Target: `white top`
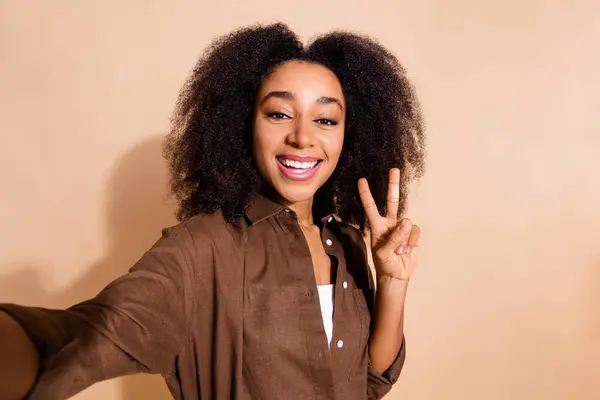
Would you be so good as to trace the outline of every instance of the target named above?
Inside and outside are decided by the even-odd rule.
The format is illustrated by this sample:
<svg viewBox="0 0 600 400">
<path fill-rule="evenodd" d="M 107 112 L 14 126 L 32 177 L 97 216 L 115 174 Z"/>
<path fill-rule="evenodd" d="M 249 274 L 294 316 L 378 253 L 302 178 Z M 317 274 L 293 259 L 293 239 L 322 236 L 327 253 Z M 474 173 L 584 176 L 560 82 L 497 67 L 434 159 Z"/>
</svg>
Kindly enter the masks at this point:
<svg viewBox="0 0 600 400">
<path fill-rule="evenodd" d="M 333 317 L 335 285 L 332 284 L 328 285 L 317 285 L 318 290 L 322 316 L 324 328 L 327 338 L 328 344 L 332 343 L 331 342 L 333 330 Z"/>
</svg>

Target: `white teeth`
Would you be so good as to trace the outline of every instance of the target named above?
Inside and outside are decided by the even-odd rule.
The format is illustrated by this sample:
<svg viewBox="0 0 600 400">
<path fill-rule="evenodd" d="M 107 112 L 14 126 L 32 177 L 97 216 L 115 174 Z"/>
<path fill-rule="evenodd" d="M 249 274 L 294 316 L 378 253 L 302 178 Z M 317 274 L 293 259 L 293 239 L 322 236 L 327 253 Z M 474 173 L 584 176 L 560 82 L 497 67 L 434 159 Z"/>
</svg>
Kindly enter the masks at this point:
<svg viewBox="0 0 600 400">
<path fill-rule="evenodd" d="M 315 167 L 318 162 L 317 161 L 309 162 L 303 162 L 295 161 L 288 159 L 282 159 L 284 158 L 280 159 L 280 160 L 283 165 L 287 167 L 291 167 L 297 169 L 310 169 L 314 167 Z"/>
</svg>

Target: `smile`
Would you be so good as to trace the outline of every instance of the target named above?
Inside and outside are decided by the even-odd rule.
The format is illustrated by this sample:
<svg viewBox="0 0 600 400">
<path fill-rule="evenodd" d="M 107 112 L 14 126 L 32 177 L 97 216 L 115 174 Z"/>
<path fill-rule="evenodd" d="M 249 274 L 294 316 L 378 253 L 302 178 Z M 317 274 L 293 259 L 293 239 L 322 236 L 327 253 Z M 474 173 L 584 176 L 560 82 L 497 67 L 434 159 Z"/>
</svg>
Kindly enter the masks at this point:
<svg viewBox="0 0 600 400">
<path fill-rule="evenodd" d="M 322 160 L 312 157 L 303 157 L 283 155 L 277 157 L 278 165 L 279 169 L 286 178 L 297 181 L 305 181 L 311 179 L 317 171 L 322 163 Z"/>
</svg>

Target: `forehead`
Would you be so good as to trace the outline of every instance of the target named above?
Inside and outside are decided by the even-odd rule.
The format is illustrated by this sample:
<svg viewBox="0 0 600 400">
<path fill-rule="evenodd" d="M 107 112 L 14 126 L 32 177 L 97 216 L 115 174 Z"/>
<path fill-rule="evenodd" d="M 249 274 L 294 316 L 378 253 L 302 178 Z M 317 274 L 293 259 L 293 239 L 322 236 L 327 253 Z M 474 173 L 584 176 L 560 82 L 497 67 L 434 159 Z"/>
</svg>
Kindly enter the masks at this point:
<svg viewBox="0 0 600 400">
<path fill-rule="evenodd" d="M 333 96 L 338 97 L 343 100 L 342 89 L 341 85 L 336 75 L 329 69 L 319 64 L 302 61 L 289 61 L 277 67 L 271 74 L 269 74 L 265 79 L 261 85 L 258 95 L 263 96 L 272 91 L 289 91 L 293 93 L 297 93 L 309 91 L 314 93 L 315 96 Z"/>
</svg>

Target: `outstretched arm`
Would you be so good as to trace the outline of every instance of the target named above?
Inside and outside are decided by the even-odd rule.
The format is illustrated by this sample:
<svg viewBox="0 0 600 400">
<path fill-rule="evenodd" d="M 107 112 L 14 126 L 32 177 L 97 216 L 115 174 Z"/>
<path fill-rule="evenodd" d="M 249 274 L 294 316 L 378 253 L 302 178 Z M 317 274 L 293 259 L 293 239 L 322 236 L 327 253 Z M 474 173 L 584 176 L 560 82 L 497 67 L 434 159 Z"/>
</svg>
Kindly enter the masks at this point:
<svg viewBox="0 0 600 400">
<path fill-rule="evenodd" d="M 22 398 L 24 392 L 29 392 L 28 399 L 35 400 L 66 399 L 97 382 L 119 376 L 141 372 L 167 375 L 173 373 L 176 357 L 187 336 L 193 308 L 193 288 L 196 281 L 193 265 L 197 265 L 195 244 L 185 225 L 180 225 L 164 232 L 162 237 L 136 264 L 128 273 L 112 282 L 94 298 L 64 310 L 54 310 L 0 303 L 0 400 Z"/>
</svg>

